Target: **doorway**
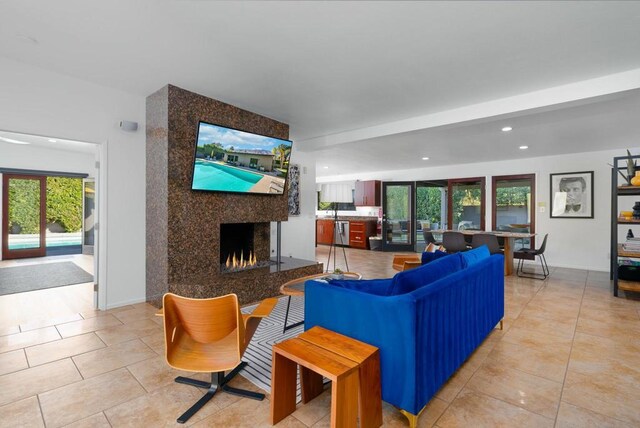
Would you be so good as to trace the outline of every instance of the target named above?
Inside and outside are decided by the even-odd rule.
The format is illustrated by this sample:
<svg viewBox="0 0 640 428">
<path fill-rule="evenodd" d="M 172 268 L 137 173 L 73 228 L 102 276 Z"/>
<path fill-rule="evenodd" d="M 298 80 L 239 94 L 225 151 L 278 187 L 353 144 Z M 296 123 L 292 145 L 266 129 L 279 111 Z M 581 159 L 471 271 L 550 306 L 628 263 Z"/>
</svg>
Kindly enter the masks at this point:
<svg viewBox="0 0 640 428">
<path fill-rule="evenodd" d="M 382 200 L 383 208 L 382 231 L 382 243 L 383 251 L 414 251 L 415 237 L 415 215 L 413 214 L 415 193 L 415 182 L 384 182 L 382 185 Z"/>
<path fill-rule="evenodd" d="M 415 213 L 416 222 L 415 251 L 420 252 L 424 251 L 428 243 L 437 240 L 432 231 L 447 230 L 448 184 L 448 180 L 432 180 L 430 181 L 422 181 L 416 182 L 416 190 Z"/>
<path fill-rule="evenodd" d="M 38 207 L 46 210 L 36 220 L 38 232 L 26 233 L 32 224 L 25 229 L 22 225 L 7 225 L 12 199 L 7 200 L 0 219 L 0 265 L 4 278 L 17 275 L 17 267 L 31 268 L 42 271 L 44 265 L 57 265 L 56 276 L 72 275 L 74 280 L 66 284 L 76 283 L 75 276 L 80 268 L 89 276 L 77 285 L 62 287 L 63 281 L 52 289 L 45 284 L 53 276 L 46 273 L 24 275 L 41 278 L 28 294 L 21 288 L 13 292 L 7 288 L 0 298 L 0 307 L 26 306 L 31 310 L 35 296 L 48 296 L 43 301 L 65 301 L 65 307 L 85 308 L 88 302 L 93 309 L 97 306 L 104 309 L 106 305 L 106 291 L 104 286 L 98 287 L 98 278 L 104 279 L 104 274 L 99 274 L 98 265 L 104 265 L 105 261 L 98 253 L 104 254 L 105 240 L 99 240 L 97 235 L 99 215 L 97 207 L 105 204 L 104 198 L 97 196 L 106 195 L 106 183 L 104 169 L 100 169 L 100 159 L 106 159 L 106 144 L 98 144 L 46 136 L 40 136 L 0 130 L 0 150 L 3 154 L 0 166 L 0 183 L 27 176 L 36 176 L 39 183 L 45 182 L 43 191 L 40 183 L 38 197 L 44 195 L 44 200 L 38 202 Z M 65 205 L 68 201 L 69 184 L 73 187 L 74 203 L 73 218 L 63 217 L 50 218 L 47 205 Z M 31 243 L 23 243 L 23 249 L 39 249 L 37 253 L 28 254 L 24 251 L 4 257 L 2 250 L 15 247 L 13 238 L 26 239 L 22 236 L 9 235 L 38 235 L 31 238 Z M 47 203 L 47 187 L 57 181 L 57 193 L 52 194 Z M 5 199 L 7 184 L 0 187 L 0 206 Z M 74 272 L 62 265 L 75 265 Z M 71 173 L 59 171 L 76 171 Z"/>
</svg>

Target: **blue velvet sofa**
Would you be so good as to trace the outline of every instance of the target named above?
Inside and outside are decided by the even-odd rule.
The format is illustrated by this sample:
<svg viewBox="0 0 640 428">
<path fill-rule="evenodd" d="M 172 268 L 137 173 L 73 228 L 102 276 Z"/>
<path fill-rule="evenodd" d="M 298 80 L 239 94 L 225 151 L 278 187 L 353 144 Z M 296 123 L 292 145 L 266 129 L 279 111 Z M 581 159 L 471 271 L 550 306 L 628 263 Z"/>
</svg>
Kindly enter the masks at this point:
<svg viewBox="0 0 640 428">
<path fill-rule="evenodd" d="M 450 255 L 414 269 L 402 272 L 389 279 L 326 281 L 309 280 L 305 284 L 305 330 L 318 325 L 373 345 L 380 348 L 382 399 L 411 414 L 415 418 L 429 401 L 504 317 L 504 261 L 502 255 L 491 255 L 484 246 L 467 252 Z"/>
</svg>

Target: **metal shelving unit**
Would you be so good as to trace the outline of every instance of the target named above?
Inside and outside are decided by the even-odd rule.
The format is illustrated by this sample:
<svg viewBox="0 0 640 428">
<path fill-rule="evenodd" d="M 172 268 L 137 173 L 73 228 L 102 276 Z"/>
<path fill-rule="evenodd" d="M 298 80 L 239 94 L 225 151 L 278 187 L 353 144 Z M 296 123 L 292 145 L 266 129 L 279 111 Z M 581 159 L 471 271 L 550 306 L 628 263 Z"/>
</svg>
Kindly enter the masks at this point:
<svg viewBox="0 0 640 428">
<path fill-rule="evenodd" d="M 628 220 L 619 218 L 619 205 L 618 201 L 620 196 L 640 196 L 640 186 L 628 186 L 617 171 L 626 173 L 627 169 L 626 165 L 628 156 L 622 156 L 613 158 L 612 179 L 611 244 L 611 254 L 610 277 L 613 281 L 613 293 L 617 298 L 619 290 L 640 292 L 640 281 L 635 281 L 619 280 L 618 275 L 619 257 L 631 258 L 640 260 L 640 252 L 634 252 L 624 251 L 621 243 L 618 242 L 619 227 L 622 225 L 626 227 L 630 225 L 640 225 L 640 219 L 634 219 Z M 632 160 L 640 159 L 640 155 L 631 156 Z M 637 229 L 637 236 L 640 236 L 640 229 Z M 630 210 L 630 208 L 626 208 L 623 210 Z"/>
</svg>

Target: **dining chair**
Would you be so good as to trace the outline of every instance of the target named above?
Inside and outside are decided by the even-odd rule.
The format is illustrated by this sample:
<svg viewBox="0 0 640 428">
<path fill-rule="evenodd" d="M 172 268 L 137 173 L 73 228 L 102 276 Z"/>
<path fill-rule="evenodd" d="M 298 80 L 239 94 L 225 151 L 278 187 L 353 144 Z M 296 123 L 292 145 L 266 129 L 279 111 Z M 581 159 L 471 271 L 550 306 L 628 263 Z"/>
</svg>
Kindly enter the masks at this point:
<svg viewBox="0 0 640 428">
<path fill-rule="evenodd" d="M 473 235 L 471 245 L 472 248 L 476 248 L 485 245 L 488 247 L 490 254 L 502 254 L 503 252 L 500 248 L 499 244 L 498 239 L 495 235 L 486 233 L 479 233 Z"/>
<path fill-rule="evenodd" d="M 258 400 L 264 400 L 264 394 L 234 388 L 228 385 L 229 381 L 248 364 L 241 359 L 261 320 L 269 315 L 277 302 L 276 298 L 264 299 L 250 315 L 241 314 L 237 296 L 233 294 L 207 299 L 192 299 L 168 293 L 163 296 L 163 318 L 165 345 L 165 357 L 169 366 L 179 370 L 211 373 L 211 383 L 180 376 L 175 378 L 175 382 L 189 385 L 208 390 L 206 394 L 177 419 L 177 423 L 185 423 L 219 391 Z M 224 371 L 230 371 L 226 376 Z"/>
<path fill-rule="evenodd" d="M 516 273 L 520 277 L 530 278 L 544 280 L 550 275 L 550 272 L 544 254 L 547 242 L 548 234 L 545 234 L 541 246 L 537 249 L 524 249 L 524 248 L 514 252 L 514 259 L 519 259 Z M 535 260 L 536 256 L 539 257 L 542 269 L 542 274 L 524 271 L 524 260 Z"/>
<path fill-rule="evenodd" d="M 448 253 L 454 253 L 468 250 L 466 242 L 462 233 L 453 231 L 447 231 L 443 233 L 443 245 Z"/>
</svg>

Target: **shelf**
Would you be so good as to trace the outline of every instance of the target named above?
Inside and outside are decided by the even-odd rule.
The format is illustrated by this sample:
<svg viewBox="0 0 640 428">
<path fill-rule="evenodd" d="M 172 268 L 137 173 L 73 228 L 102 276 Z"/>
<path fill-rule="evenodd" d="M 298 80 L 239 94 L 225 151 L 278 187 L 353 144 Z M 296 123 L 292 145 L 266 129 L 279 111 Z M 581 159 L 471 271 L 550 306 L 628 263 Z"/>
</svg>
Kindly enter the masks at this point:
<svg viewBox="0 0 640 428">
<path fill-rule="evenodd" d="M 623 250 L 622 244 L 618 244 L 618 252 L 617 252 L 619 257 L 627 257 L 640 258 L 640 252 L 632 252 Z"/>
<path fill-rule="evenodd" d="M 640 292 L 640 282 L 633 281 L 621 280 L 619 278 L 618 283 L 618 288 L 621 290 L 637 292 Z"/>
<path fill-rule="evenodd" d="M 619 195 L 640 195 L 640 186 L 618 186 L 617 190 Z"/>
<path fill-rule="evenodd" d="M 624 219 L 620 217 L 618 217 L 617 222 L 618 220 L 618 224 L 640 224 L 640 219 Z"/>
</svg>

